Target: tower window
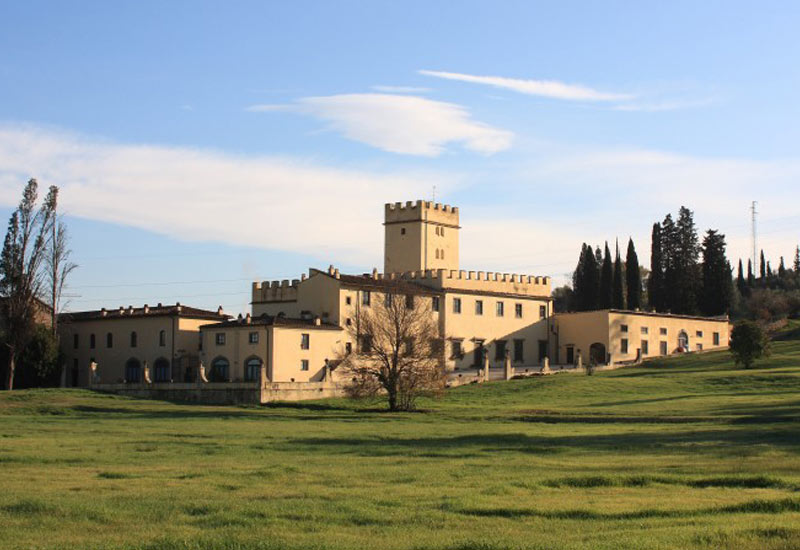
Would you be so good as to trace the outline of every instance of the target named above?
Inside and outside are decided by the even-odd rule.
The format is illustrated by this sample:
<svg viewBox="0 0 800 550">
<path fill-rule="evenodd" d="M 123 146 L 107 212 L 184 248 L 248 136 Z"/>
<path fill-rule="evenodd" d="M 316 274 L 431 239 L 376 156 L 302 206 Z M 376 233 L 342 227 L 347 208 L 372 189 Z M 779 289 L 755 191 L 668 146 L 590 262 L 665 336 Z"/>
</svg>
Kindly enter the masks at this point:
<svg viewBox="0 0 800 550">
<path fill-rule="evenodd" d="M 400 233 L 401 235 L 405 235 L 406 233 L 406 229 L 404 228 L 400 228 Z"/>
<path fill-rule="evenodd" d="M 442 249 L 440 253 L 440 258 L 443 259 L 444 259 L 444 250 Z"/>
<path fill-rule="evenodd" d="M 439 249 L 436 249 L 435 252 L 435 258 L 438 259 L 440 258 L 439 251 Z"/>
<path fill-rule="evenodd" d="M 443 236 L 444 236 L 444 227 L 441 227 L 440 230 L 440 235 Z"/>
</svg>

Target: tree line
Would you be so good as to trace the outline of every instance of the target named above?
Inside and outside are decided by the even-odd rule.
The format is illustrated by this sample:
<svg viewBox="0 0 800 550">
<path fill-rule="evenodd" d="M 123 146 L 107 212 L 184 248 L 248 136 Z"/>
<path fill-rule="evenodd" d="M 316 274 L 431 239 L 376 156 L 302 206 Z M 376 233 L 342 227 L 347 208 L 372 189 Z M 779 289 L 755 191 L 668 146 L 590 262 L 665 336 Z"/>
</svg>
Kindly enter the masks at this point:
<svg viewBox="0 0 800 550">
<path fill-rule="evenodd" d="M 10 390 L 16 386 L 58 385 L 62 367 L 58 347 L 58 314 L 67 277 L 77 266 L 71 262 L 66 224 L 58 211 L 59 188 L 52 185 L 40 205 L 38 182 L 32 178 L 24 188 L 21 201 L 11 215 L 0 255 L 0 354 L 5 387 Z"/>
</svg>

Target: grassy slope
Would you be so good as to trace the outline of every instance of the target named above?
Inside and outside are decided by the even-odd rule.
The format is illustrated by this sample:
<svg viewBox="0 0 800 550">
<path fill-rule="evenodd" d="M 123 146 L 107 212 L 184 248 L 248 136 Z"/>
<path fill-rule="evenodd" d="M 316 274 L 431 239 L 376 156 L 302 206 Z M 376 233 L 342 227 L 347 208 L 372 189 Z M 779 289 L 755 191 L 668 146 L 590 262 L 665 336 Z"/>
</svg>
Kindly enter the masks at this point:
<svg viewBox="0 0 800 550">
<path fill-rule="evenodd" d="M 422 402 L 427 412 L 395 415 L 359 410 L 376 405 L 337 400 L 259 408 L 195 406 L 104 396 L 76 390 L 23 391 L 0 395 L 0 548 L 441 548 L 464 549 L 525 548 L 799 548 L 800 539 L 800 341 L 776 342 L 773 356 L 762 368 L 746 371 L 734 368 L 725 352 L 673 359 L 592 376 L 565 375 L 458 388 L 441 400 Z"/>
</svg>

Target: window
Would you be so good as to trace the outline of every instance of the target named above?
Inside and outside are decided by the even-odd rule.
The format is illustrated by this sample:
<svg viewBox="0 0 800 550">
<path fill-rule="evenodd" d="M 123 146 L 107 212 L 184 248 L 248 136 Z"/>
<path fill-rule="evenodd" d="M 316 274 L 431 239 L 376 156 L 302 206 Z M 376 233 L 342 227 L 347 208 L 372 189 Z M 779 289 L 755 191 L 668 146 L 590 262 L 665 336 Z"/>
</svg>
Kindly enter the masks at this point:
<svg viewBox="0 0 800 550">
<path fill-rule="evenodd" d="M 445 252 L 442 248 L 440 254 L 441 259 L 444 259 L 445 255 Z"/>
<path fill-rule="evenodd" d="M 663 355 L 667 355 L 668 353 L 668 345 L 666 341 L 661 341 L 660 344 L 660 354 Z"/>
<path fill-rule="evenodd" d="M 372 352 L 372 348 L 371 344 L 372 340 L 372 336 L 368 334 L 364 334 L 366 335 L 361 335 L 361 353 L 367 354 Z"/>
<path fill-rule="evenodd" d="M 262 362 L 258 357 L 250 357 L 245 363 L 245 381 L 256 381 L 260 379 L 260 373 Z M 256 335 L 259 333 L 251 333 Z"/>
<path fill-rule="evenodd" d="M 135 358 L 131 358 L 126 362 L 125 367 L 125 377 L 124 379 L 126 383 L 137 383 L 141 382 L 141 365 L 139 361 Z"/>
<path fill-rule="evenodd" d="M 132 348 L 136 348 L 138 343 L 138 336 L 137 334 L 134 330 L 130 335 L 130 347 Z"/>
<path fill-rule="evenodd" d="M 79 345 L 79 336 L 78 334 L 74 334 L 73 337 L 73 347 L 74 349 L 78 349 Z"/>
<path fill-rule="evenodd" d="M 251 344 L 257 344 L 259 341 L 259 333 L 257 332 L 250 332 L 248 336 L 248 342 Z"/>
<path fill-rule="evenodd" d="M 628 325 L 622 324 L 620 327 L 621 332 L 626 333 L 628 332 Z"/>
<path fill-rule="evenodd" d="M 663 327 L 661 328 L 660 329 L 660 335 L 667 335 L 667 328 Z"/>
<path fill-rule="evenodd" d="M 453 313 L 458 314 L 462 313 L 461 312 L 461 298 L 453 298 Z"/>
<path fill-rule="evenodd" d="M 496 303 L 496 315 L 501 318 L 504 314 L 504 302 L 500 301 Z"/>
<path fill-rule="evenodd" d="M 345 300 L 347 306 L 352 304 L 352 300 L 351 296 L 347 296 Z"/>
<path fill-rule="evenodd" d="M 459 359 L 463 358 L 463 351 L 462 342 L 464 341 L 460 340 L 451 340 L 451 359 Z"/>
<path fill-rule="evenodd" d="M 407 339 L 404 339 L 404 352 L 406 356 L 410 356 L 413 355 L 414 351 L 413 339 L 409 338 L 405 338 Z"/>
<path fill-rule="evenodd" d="M 439 311 L 440 303 L 440 299 L 438 296 L 434 296 L 433 298 L 432 296 L 432 311 L 437 312 Z"/>
<path fill-rule="evenodd" d="M 388 308 L 392 307 L 392 305 L 393 295 L 390 293 L 386 293 L 384 296 L 384 307 Z"/>
<path fill-rule="evenodd" d="M 720 335 L 718 332 L 714 332 L 713 335 L 713 345 L 715 346 L 719 346 L 720 344 Z"/>
<path fill-rule="evenodd" d="M 641 343 L 641 352 L 643 356 L 649 354 L 649 342 L 646 340 L 642 340 Z"/>
<path fill-rule="evenodd" d="M 482 366 L 483 362 L 484 348 L 484 340 L 476 339 L 474 341 L 475 348 L 474 346 L 473 362 L 475 366 Z"/>
<path fill-rule="evenodd" d="M 412 295 L 406 295 L 405 304 L 406 308 L 409 309 L 414 309 L 414 296 Z"/>
<path fill-rule="evenodd" d="M 369 291 L 363 291 L 362 294 L 362 305 L 367 306 L 369 306 L 371 297 Z"/>
<path fill-rule="evenodd" d="M 545 318 L 547 314 L 547 307 L 543 305 L 539 307 L 539 312 L 540 318 Z"/>
<path fill-rule="evenodd" d="M 506 344 L 507 344 L 506 340 L 495 340 L 495 360 L 501 360 L 505 358 L 506 348 Z"/>
<path fill-rule="evenodd" d="M 544 359 L 548 354 L 548 344 L 547 340 L 538 340 L 538 358 L 540 365 Z"/>
<path fill-rule="evenodd" d="M 440 235 L 443 236 L 444 236 L 445 232 L 445 228 L 443 227 L 441 227 L 440 230 Z"/>
<path fill-rule="evenodd" d="M 703 331 L 698 330 L 697 332 L 696 330 L 696 337 L 701 338 L 703 337 Z"/>
<path fill-rule="evenodd" d="M 622 354 L 627 354 L 628 352 L 628 340 L 626 339 L 621 339 L 620 345 Z"/>
<path fill-rule="evenodd" d="M 350 342 L 346 342 L 345 345 L 345 351 L 346 355 L 348 355 L 352 353 L 352 343 Z"/>
<path fill-rule="evenodd" d="M 306 350 L 310 349 L 310 335 L 307 333 L 302 333 L 301 336 L 301 349 Z"/>
<path fill-rule="evenodd" d="M 523 316 L 523 304 L 519 303 L 515 303 L 515 317 L 518 318 L 522 318 Z"/>
<path fill-rule="evenodd" d="M 161 330 L 159 333 L 159 346 L 162 347 L 166 346 L 166 334 L 165 330 Z"/>
<path fill-rule="evenodd" d="M 346 326 L 350 326 L 352 325 L 352 321 L 351 318 L 346 318 Z"/>
<path fill-rule="evenodd" d="M 113 334 L 109 332 L 106 336 L 106 344 L 109 349 L 113 347 Z"/>
<path fill-rule="evenodd" d="M 155 382 L 167 382 L 171 381 L 170 369 L 170 365 L 168 360 L 164 358 L 160 358 L 155 361 L 153 369 Z"/>
<path fill-rule="evenodd" d="M 476 300 L 475 303 L 475 314 L 478 315 L 483 315 L 483 301 L 481 300 Z"/>
<path fill-rule="evenodd" d="M 400 233 L 401 235 L 405 235 L 406 233 L 406 228 L 400 228 Z"/>
<path fill-rule="evenodd" d="M 524 340 L 520 339 L 514 339 L 514 362 L 524 362 Z"/>
<path fill-rule="evenodd" d="M 439 251 L 438 247 L 435 251 L 435 258 L 438 259 L 439 259 Z"/>
<path fill-rule="evenodd" d="M 646 335 L 649 334 L 649 328 L 647 327 L 641 327 L 641 333 L 642 335 Z"/>
<path fill-rule="evenodd" d="M 223 357 L 217 357 L 212 361 L 211 370 L 209 378 L 209 382 L 227 382 L 229 379 L 229 363 L 227 359 Z"/>
<path fill-rule="evenodd" d="M 697 351 L 702 351 L 703 349 L 703 344 L 701 343 L 697 343 L 696 346 Z"/>
<path fill-rule="evenodd" d="M 89 344 L 90 349 L 95 349 L 96 345 L 96 339 L 95 334 L 90 334 L 90 346 Z"/>
<path fill-rule="evenodd" d="M 221 345 L 225 345 L 226 341 L 226 334 L 224 333 L 216 333 L 215 337 L 216 345 L 221 346 Z"/>
<path fill-rule="evenodd" d="M 567 364 L 574 364 L 575 362 L 575 353 L 574 355 L 575 350 L 574 346 L 571 345 L 566 347 L 566 360 Z"/>
</svg>

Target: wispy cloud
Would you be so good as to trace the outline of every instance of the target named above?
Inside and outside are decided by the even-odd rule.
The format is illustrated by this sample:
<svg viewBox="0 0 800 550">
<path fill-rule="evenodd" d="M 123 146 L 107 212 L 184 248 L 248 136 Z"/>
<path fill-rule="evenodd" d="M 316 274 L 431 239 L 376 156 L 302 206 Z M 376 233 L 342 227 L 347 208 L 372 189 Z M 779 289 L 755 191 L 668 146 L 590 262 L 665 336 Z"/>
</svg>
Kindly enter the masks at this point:
<svg viewBox="0 0 800 550">
<path fill-rule="evenodd" d="M 372 90 L 384 93 L 407 93 L 411 94 L 416 93 L 425 93 L 430 91 L 430 88 L 423 87 L 403 86 L 379 85 L 370 86 Z"/>
<path fill-rule="evenodd" d="M 426 70 L 420 70 L 418 74 L 444 79 L 485 85 L 514 91 L 519 93 L 565 100 L 582 101 L 621 101 L 634 99 L 633 94 L 602 92 L 586 86 L 566 83 L 549 80 L 542 80 L 520 79 L 496 76 L 480 76 L 460 73 Z"/>
<path fill-rule="evenodd" d="M 288 110 L 312 116 L 328 123 L 330 129 L 340 132 L 345 137 L 389 152 L 433 157 L 442 154 L 450 143 L 458 143 L 468 150 L 488 155 L 507 149 L 511 146 L 513 136 L 511 132 L 493 127 L 473 120 L 467 110 L 462 106 L 414 96 L 364 93 L 302 98 L 289 105 L 254 105 L 247 108 L 255 112 Z"/>
<path fill-rule="evenodd" d="M 709 98 L 694 100 L 668 100 L 649 102 L 623 103 L 612 107 L 612 110 L 634 112 L 659 112 L 680 110 L 704 107 L 713 104 L 714 100 Z"/>
<path fill-rule="evenodd" d="M 321 262 L 345 262 L 374 265 L 381 256 L 382 234 L 379 230 L 384 202 L 426 196 L 434 183 L 443 194 L 454 188 L 457 179 L 436 172 L 348 170 L 317 164 L 307 159 L 260 156 L 237 156 L 216 151 L 189 148 L 120 144 L 34 126 L 0 125 L 0 205 L 11 206 L 17 204 L 21 187 L 29 177 L 37 177 L 42 185 L 58 185 L 62 190 L 60 197 L 66 214 L 143 229 L 183 240 L 217 242 L 304 253 L 319 258 Z"/>
</svg>

